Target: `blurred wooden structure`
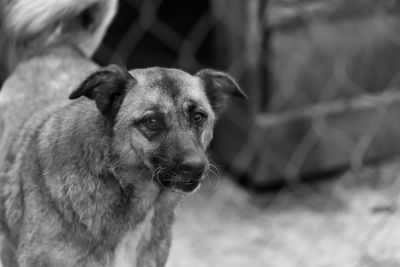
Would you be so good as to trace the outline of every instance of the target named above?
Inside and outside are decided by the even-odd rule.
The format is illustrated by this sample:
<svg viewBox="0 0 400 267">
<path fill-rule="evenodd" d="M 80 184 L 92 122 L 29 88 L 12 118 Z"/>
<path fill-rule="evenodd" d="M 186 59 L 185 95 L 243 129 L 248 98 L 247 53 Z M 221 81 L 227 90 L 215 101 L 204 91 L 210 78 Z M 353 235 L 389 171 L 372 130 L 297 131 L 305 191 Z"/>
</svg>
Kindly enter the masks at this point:
<svg viewBox="0 0 400 267">
<path fill-rule="evenodd" d="M 250 102 L 245 107 L 236 105 L 229 112 L 227 118 L 223 120 L 217 133 L 215 145 L 218 157 L 238 176 L 244 175 L 245 182 L 259 187 L 284 179 L 290 180 L 322 174 L 380 159 L 400 152 L 400 129 L 396 123 L 400 113 L 398 86 L 400 75 L 400 41 L 399 20 L 400 3 L 392 1 L 357 0 L 353 1 L 337 0 L 269 0 L 236 1 L 220 0 L 214 6 L 222 17 L 221 35 L 226 41 L 224 45 L 232 53 L 230 69 L 240 79 L 241 83 L 250 96 Z M 226 31 L 230 33 L 227 38 L 222 35 Z M 242 111 L 249 116 L 238 115 Z M 238 60 L 238 55 L 243 55 L 242 60 Z"/>
</svg>

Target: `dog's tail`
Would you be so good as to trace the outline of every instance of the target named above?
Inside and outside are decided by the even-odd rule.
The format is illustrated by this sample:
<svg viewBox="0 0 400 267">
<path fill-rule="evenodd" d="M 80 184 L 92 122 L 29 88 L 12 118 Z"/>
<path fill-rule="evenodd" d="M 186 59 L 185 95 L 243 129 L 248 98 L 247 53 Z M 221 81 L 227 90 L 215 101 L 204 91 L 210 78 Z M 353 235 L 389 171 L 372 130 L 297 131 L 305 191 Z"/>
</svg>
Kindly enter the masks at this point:
<svg viewBox="0 0 400 267">
<path fill-rule="evenodd" d="M 84 54 L 90 57 L 95 51 L 100 43 L 117 9 L 117 0 L 0 0 L 0 6 L 1 10 L 0 19 L 0 45 L 4 47 L 5 43 L 9 50 L 12 45 L 17 55 L 23 50 L 27 50 L 32 51 L 54 43 L 60 42 L 71 43 L 81 50 Z"/>
<path fill-rule="evenodd" d="M 7 0 L 10 1 L 5 10 L 5 23 L 8 30 L 13 34 L 17 41 L 30 40 L 44 34 L 47 42 L 62 41 L 69 41 L 73 43 L 84 52 L 88 56 L 92 55 L 103 38 L 104 34 L 116 12 L 117 0 Z"/>
</svg>

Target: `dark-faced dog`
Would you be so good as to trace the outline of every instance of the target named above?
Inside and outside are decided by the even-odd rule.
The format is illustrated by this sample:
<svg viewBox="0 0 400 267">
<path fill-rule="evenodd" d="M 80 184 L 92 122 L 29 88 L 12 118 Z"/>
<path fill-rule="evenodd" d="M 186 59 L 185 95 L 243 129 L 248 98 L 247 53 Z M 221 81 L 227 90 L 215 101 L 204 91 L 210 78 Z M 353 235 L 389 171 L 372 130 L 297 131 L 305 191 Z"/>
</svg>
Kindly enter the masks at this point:
<svg viewBox="0 0 400 267">
<path fill-rule="evenodd" d="M 11 117 L 3 118 L 2 143 L 1 151 L 4 165 L 0 180 L 0 194 L 1 230 L 3 238 L 2 254 L 5 267 L 14 266 L 26 267 L 47 266 L 165 266 L 171 241 L 171 226 L 173 222 L 175 207 L 184 195 L 198 188 L 208 168 L 206 149 L 212 138 L 216 118 L 221 112 L 229 95 L 246 97 L 233 79 L 224 73 L 208 69 L 203 70 L 194 75 L 175 69 L 159 68 L 137 69 L 129 71 L 114 65 L 93 72 L 71 91 L 67 88 L 31 95 L 35 100 L 27 100 L 20 95 L 27 94 L 28 88 L 17 92 L 12 78 L 0 94 L 0 109 Z M 17 135 L 9 136 L 10 131 L 9 120 L 18 120 L 12 122 L 19 126 Z M 27 109 L 22 117 L 13 115 L 16 108 Z M 23 75 L 23 70 L 17 71 L 17 75 Z"/>
</svg>

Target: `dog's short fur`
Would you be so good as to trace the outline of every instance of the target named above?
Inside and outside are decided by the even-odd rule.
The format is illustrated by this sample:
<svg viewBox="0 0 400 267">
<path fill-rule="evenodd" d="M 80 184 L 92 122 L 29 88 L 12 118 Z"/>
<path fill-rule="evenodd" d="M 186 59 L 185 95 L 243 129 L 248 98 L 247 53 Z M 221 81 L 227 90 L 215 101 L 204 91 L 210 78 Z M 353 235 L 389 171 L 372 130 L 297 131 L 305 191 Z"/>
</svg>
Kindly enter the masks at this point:
<svg viewBox="0 0 400 267">
<path fill-rule="evenodd" d="M 205 69 L 192 76 L 180 70 L 160 68 L 141 69 L 128 71 L 115 65 L 100 69 L 85 56 L 82 49 L 70 43 L 60 44 L 56 42 L 43 47 L 42 51 L 22 60 L 2 88 L 0 96 L 0 256 L 4 267 L 55 266 L 164 266 L 168 254 L 174 209 L 182 196 L 198 187 L 207 168 L 206 149 L 212 137 L 212 130 L 217 116 L 222 110 L 229 95 L 245 96 L 234 81 L 225 73 Z"/>
</svg>

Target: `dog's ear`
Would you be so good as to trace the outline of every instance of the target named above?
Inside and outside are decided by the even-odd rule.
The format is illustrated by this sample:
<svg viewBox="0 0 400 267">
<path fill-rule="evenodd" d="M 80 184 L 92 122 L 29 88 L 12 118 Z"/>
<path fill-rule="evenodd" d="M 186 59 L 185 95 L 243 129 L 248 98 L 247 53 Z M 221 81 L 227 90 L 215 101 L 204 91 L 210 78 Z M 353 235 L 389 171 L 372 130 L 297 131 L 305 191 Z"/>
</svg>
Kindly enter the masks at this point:
<svg viewBox="0 0 400 267">
<path fill-rule="evenodd" d="M 118 111 L 128 86 L 133 86 L 137 81 L 131 76 L 127 70 L 116 65 L 110 65 L 97 71 L 88 76 L 80 85 L 77 89 L 73 91 L 69 97 L 69 99 L 75 99 L 84 96 L 95 101 L 97 108 L 105 115 Z"/>
<path fill-rule="evenodd" d="M 223 72 L 218 71 L 210 69 L 204 69 L 195 74 L 197 76 L 202 80 L 204 85 L 207 96 L 214 111 L 218 115 L 220 115 L 224 109 L 227 103 L 229 96 L 235 96 L 240 98 L 247 99 L 246 95 L 240 88 L 236 81 L 229 75 Z"/>
</svg>

